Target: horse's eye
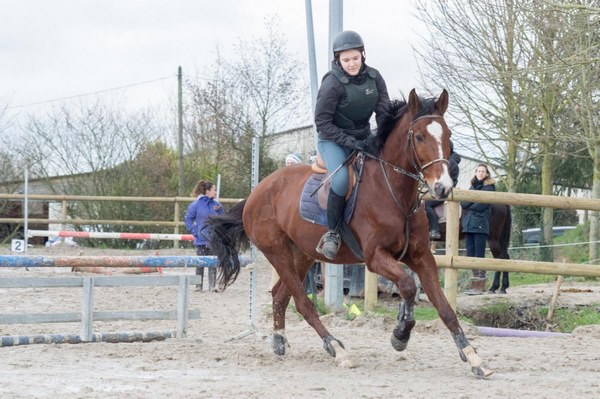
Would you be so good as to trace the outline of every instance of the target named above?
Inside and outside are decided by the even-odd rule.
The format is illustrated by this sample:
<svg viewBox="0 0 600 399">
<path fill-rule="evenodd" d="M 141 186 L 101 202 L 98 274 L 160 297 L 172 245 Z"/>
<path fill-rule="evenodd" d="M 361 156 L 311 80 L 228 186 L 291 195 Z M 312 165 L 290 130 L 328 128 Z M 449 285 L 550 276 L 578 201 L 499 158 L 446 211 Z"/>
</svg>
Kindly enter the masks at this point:
<svg viewBox="0 0 600 399">
<path fill-rule="evenodd" d="M 425 139 L 423 135 L 421 134 L 417 134 L 415 137 L 416 141 L 417 141 L 421 143 L 425 141 Z"/>
</svg>

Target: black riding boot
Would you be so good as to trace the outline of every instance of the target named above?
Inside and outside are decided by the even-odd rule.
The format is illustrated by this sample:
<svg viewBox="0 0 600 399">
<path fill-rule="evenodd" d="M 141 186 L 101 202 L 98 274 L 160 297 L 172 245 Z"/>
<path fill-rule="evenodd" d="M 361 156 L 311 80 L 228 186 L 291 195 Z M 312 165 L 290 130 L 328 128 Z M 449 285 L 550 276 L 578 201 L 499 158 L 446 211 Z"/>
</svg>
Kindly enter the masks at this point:
<svg viewBox="0 0 600 399">
<path fill-rule="evenodd" d="M 327 211 L 328 232 L 324 234 L 319 243 L 316 250 L 330 260 L 334 260 L 341 244 L 341 239 L 338 233 L 339 227 L 340 227 L 346 202 L 345 197 L 337 195 L 334 191 L 330 191 L 328 198 Z"/>
<path fill-rule="evenodd" d="M 425 207 L 429 225 L 429 236 L 431 240 L 440 239 L 441 235 L 438 221 L 437 216 L 435 212 L 432 207 L 428 206 Z"/>
</svg>

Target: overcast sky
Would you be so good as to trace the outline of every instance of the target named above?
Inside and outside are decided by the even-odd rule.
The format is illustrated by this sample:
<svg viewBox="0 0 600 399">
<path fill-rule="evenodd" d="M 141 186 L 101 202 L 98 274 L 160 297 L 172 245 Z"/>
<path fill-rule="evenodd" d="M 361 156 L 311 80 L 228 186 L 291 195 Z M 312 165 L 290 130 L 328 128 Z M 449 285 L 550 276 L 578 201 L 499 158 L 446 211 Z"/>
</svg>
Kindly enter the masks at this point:
<svg viewBox="0 0 600 399">
<path fill-rule="evenodd" d="M 264 34 L 265 18 L 278 15 L 291 52 L 308 65 L 305 0 L 7 0 L 0 2 L 0 105 L 8 105 L 10 114 L 36 111 L 40 106 L 21 106 L 29 104 L 94 92 L 149 81 L 153 82 L 117 91 L 130 102 L 142 105 L 164 104 L 176 91 L 176 68 L 181 65 L 185 74 L 195 74 L 213 64 L 217 45 L 228 57 L 232 56 L 234 44 L 241 38 L 247 39 L 258 38 Z M 391 0 L 374 1 L 346 0 L 344 4 L 344 29 L 358 30 L 366 43 L 367 63 L 378 69 L 386 79 L 391 96 L 397 98 L 400 92 L 407 93 L 417 85 L 416 63 L 411 46 L 418 38 L 415 32 L 416 23 L 407 1 Z M 327 71 L 329 0 L 312 0 L 319 79 Z"/>
</svg>

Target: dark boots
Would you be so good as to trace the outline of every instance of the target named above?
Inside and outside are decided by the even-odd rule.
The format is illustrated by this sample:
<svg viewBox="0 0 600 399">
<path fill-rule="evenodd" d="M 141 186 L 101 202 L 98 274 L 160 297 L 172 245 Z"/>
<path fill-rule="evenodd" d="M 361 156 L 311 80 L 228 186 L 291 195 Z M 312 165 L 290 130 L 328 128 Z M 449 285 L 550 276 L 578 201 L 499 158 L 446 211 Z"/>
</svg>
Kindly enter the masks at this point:
<svg viewBox="0 0 600 399">
<path fill-rule="evenodd" d="M 425 208 L 428 220 L 429 226 L 429 236 L 431 240 L 436 240 L 441 238 L 441 234 L 438 220 L 437 216 L 435 212 L 431 206 L 426 206 Z"/>
<path fill-rule="evenodd" d="M 317 252 L 322 253 L 326 258 L 331 260 L 335 259 L 341 243 L 341 239 L 338 232 L 341 224 L 346 201 L 345 197 L 337 195 L 334 191 L 330 191 L 327 204 L 327 221 L 329 230 L 323 235 L 316 248 Z"/>
<path fill-rule="evenodd" d="M 200 283 L 196 285 L 196 291 L 202 291 L 203 289 L 204 271 L 204 267 L 196 267 L 195 274 L 200 276 Z"/>
</svg>

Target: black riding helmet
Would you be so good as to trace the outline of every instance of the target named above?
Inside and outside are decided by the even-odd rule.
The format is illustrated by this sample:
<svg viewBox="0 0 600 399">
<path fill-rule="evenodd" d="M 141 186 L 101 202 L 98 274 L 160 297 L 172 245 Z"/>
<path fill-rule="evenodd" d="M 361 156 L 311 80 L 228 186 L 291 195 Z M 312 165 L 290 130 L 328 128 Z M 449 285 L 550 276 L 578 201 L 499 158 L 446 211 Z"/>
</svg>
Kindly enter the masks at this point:
<svg viewBox="0 0 600 399">
<path fill-rule="evenodd" d="M 335 61 L 339 61 L 339 53 L 342 51 L 352 49 L 356 49 L 363 53 L 363 63 L 365 59 L 364 52 L 364 42 L 359 34 L 350 30 L 339 32 L 334 38 L 332 48 Z"/>
</svg>

